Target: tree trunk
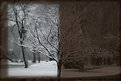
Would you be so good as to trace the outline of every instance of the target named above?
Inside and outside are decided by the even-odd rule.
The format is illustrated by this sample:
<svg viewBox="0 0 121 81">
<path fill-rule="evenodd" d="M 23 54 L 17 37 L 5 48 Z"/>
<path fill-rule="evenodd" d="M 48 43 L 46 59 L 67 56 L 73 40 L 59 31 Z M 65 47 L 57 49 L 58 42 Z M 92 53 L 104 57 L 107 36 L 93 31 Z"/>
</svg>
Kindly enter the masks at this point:
<svg viewBox="0 0 121 81">
<path fill-rule="evenodd" d="M 36 63 L 36 55 L 37 54 L 33 53 L 33 63 Z"/>
<path fill-rule="evenodd" d="M 9 56 L 8 59 L 9 60 L 12 62 L 14 62 Z"/>
<path fill-rule="evenodd" d="M 57 73 L 57 77 L 58 81 L 61 81 L 61 76 L 60 78 L 61 74 L 61 64 L 59 63 L 57 63 L 58 70 Z"/>
<path fill-rule="evenodd" d="M 22 51 L 24 63 L 25 64 L 25 68 L 28 68 L 28 63 L 25 55 L 24 48 L 25 47 L 21 46 Z M 23 44 L 22 40 L 21 42 L 21 45 Z"/>
<path fill-rule="evenodd" d="M 37 53 L 38 61 L 39 64 L 40 62 L 40 55 L 41 54 Z"/>
</svg>

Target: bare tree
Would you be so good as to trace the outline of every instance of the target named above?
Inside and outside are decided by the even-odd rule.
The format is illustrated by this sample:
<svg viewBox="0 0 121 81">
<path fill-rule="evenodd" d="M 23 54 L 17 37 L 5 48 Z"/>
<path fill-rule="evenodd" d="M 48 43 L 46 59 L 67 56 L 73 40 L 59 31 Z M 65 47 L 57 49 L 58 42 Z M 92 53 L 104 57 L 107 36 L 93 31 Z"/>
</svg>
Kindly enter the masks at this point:
<svg viewBox="0 0 121 81">
<path fill-rule="evenodd" d="M 25 68 L 29 67 L 28 66 L 28 64 L 25 53 L 24 51 L 26 51 L 24 49 L 26 48 L 23 46 L 25 37 L 26 37 L 26 31 L 27 33 L 26 28 L 27 23 L 26 22 L 28 15 L 28 9 L 26 8 L 28 8 L 26 4 L 24 5 L 21 4 L 17 5 L 9 5 L 9 7 L 7 8 L 11 9 L 7 11 L 9 11 L 8 17 L 9 21 L 10 21 L 15 24 L 14 25 L 13 28 L 14 26 L 17 27 L 19 36 L 19 41 L 20 43 L 23 56 L 24 64 L 25 64 Z"/>
<path fill-rule="evenodd" d="M 27 5 L 12 5 L 10 6 L 12 10 L 10 11 L 13 13 L 10 13 L 9 18 L 10 21 L 14 23 L 13 28 L 14 26 L 18 28 L 19 40 L 19 44 L 17 41 L 17 44 L 21 46 L 23 57 L 25 65 L 25 69 L 26 67 L 27 69 L 28 65 L 25 54 L 24 49 L 25 48 L 29 48 L 30 51 L 33 52 L 34 60 L 35 58 L 35 52 L 40 53 L 55 61 L 57 64 L 58 69 L 57 76 L 59 79 L 60 81 L 61 68 L 62 64 L 70 55 L 63 59 L 60 58 L 61 56 L 59 49 L 59 19 L 58 10 L 58 6 L 51 7 L 46 5 L 43 9 L 43 11 L 42 15 L 35 15 L 32 13 L 32 9 L 28 11 L 30 12 L 28 14 Z M 39 6 L 38 8 L 40 8 Z M 41 14 L 40 12 L 39 14 Z M 36 9 L 36 6 L 35 7 Z M 38 59 L 39 61 L 39 58 Z"/>
<path fill-rule="evenodd" d="M 40 53 L 45 55 L 52 60 L 56 61 L 58 69 L 57 72 L 58 70 L 57 74 L 60 79 L 60 70 L 61 66 L 59 58 L 60 58 L 59 53 L 59 28 L 58 26 L 59 22 L 59 18 L 57 12 L 58 14 L 58 7 L 50 7 L 52 8 L 47 7 L 48 10 L 46 10 L 42 13 L 44 13 L 44 15 L 38 16 L 36 17 L 32 15 L 31 18 L 31 23 L 29 25 L 27 30 L 28 30 L 27 34 L 27 42 L 25 39 L 25 43 L 24 46 L 28 47 L 31 51 L 36 50 L 37 52 L 41 52 Z M 28 41 L 30 39 L 32 40 Z M 36 48 L 33 48 L 34 47 Z"/>
</svg>

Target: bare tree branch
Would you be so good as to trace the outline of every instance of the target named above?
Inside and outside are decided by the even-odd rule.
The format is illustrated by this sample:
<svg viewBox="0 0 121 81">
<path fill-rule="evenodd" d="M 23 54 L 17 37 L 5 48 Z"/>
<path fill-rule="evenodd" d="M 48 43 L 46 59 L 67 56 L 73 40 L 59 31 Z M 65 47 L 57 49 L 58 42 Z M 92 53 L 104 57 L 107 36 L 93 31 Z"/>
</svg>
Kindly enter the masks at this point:
<svg viewBox="0 0 121 81">
<path fill-rule="evenodd" d="M 35 30 L 36 30 L 37 37 L 39 44 L 43 46 L 48 53 L 50 57 L 53 57 L 51 58 L 57 62 L 59 61 L 55 58 L 54 57 L 50 52 L 47 47 L 42 44 L 39 38 L 39 35 L 37 30 L 37 26 L 35 26 Z"/>
</svg>

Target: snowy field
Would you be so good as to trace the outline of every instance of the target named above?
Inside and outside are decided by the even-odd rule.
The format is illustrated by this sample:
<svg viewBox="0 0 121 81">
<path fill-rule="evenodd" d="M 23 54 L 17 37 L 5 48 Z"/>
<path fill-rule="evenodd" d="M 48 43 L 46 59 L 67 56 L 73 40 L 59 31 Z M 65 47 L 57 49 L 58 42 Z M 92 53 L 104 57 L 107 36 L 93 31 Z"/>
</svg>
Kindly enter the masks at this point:
<svg viewBox="0 0 121 81">
<path fill-rule="evenodd" d="M 24 68 L 24 64 L 22 63 L 10 63 L 9 61 L 8 65 L 9 69 L 8 67 L 8 77 L 9 77 L 18 76 L 16 77 L 21 76 L 19 77 L 25 76 L 23 77 L 29 76 L 33 76 L 46 77 L 47 76 L 52 77 L 56 77 L 57 75 L 57 65 L 55 61 L 51 61 L 47 62 L 46 61 L 42 61 L 39 63 L 32 64 L 28 67 L 30 68 Z"/>
</svg>

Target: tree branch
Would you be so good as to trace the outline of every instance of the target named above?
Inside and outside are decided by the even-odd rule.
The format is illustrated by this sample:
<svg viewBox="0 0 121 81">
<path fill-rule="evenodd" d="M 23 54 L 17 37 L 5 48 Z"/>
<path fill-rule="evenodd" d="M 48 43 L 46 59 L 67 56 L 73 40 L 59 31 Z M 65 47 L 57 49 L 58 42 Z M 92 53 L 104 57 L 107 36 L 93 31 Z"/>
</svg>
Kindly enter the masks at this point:
<svg viewBox="0 0 121 81">
<path fill-rule="evenodd" d="M 39 44 L 43 46 L 44 48 L 48 53 L 51 58 L 57 62 L 58 62 L 58 60 L 54 58 L 54 57 L 46 47 L 47 46 L 44 46 L 41 42 L 39 38 L 39 35 L 36 27 L 35 25 L 35 29 L 36 31 L 37 37 Z"/>
</svg>

